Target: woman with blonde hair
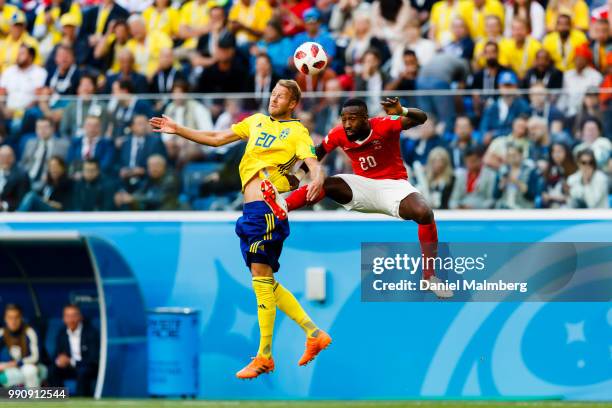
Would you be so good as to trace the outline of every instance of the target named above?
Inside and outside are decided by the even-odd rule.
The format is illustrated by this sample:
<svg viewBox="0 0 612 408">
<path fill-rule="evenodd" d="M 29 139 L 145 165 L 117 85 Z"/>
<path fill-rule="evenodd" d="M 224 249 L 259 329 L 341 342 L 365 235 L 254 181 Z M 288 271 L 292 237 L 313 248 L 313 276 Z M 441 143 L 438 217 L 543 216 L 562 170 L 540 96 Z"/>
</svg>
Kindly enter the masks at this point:
<svg viewBox="0 0 612 408">
<path fill-rule="evenodd" d="M 428 155 L 427 162 L 424 167 L 416 160 L 414 164 L 414 173 L 416 180 L 417 187 L 431 206 L 436 209 L 449 209 L 449 201 L 455 180 L 453 169 L 448 151 L 442 147 L 435 147 Z"/>
</svg>

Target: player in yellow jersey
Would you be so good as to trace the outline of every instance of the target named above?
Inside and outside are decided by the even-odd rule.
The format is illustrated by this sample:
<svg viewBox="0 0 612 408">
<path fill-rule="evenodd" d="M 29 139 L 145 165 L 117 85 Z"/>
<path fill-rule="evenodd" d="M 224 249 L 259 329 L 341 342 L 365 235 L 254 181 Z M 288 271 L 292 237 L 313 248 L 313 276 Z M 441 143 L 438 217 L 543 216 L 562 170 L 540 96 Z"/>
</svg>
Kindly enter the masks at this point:
<svg viewBox="0 0 612 408">
<path fill-rule="evenodd" d="M 308 187 L 308 198 L 313 201 L 320 193 L 324 179 L 323 171 L 317 160 L 313 142 L 307 129 L 297 120 L 291 116 L 301 97 L 299 86 L 292 80 L 280 80 L 271 92 L 268 110 L 269 116 L 257 113 L 232 126 L 228 131 L 199 131 L 180 126 L 167 116 L 151 118 L 150 122 L 155 131 L 174 134 L 207 146 L 221 146 L 242 139 L 248 139 L 247 146 L 239 167 L 245 204 L 242 217 L 237 220 L 236 233 L 240 238 L 243 257 L 252 274 L 252 284 L 257 300 L 260 341 L 257 356 L 244 368 L 235 375 L 240 379 L 250 379 L 274 370 L 274 363 L 271 353 L 276 306 L 295 321 L 307 333 L 306 349 L 298 364 L 304 365 L 313 360 L 317 354 L 331 343 L 331 337 L 315 325 L 292 294 L 275 280 L 274 273 L 280 268 L 278 263 L 284 240 L 289 236 L 289 225 L 287 220 L 278 220 L 263 199 L 261 184 L 264 179 L 269 180 L 279 192 L 290 191 L 290 171 L 296 161 L 303 160 L 311 173 L 312 180 Z"/>
</svg>

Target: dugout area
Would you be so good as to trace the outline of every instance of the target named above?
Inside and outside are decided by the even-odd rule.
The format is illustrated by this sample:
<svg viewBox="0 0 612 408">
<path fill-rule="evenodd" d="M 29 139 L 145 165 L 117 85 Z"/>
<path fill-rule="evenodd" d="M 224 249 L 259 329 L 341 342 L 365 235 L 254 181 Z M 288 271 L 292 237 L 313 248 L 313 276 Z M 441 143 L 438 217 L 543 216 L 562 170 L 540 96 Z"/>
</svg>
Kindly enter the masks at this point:
<svg viewBox="0 0 612 408">
<path fill-rule="evenodd" d="M 95 397 L 141 397 L 146 395 L 146 318 L 143 298 L 140 289 L 128 264 L 112 244 L 99 238 L 68 231 L 39 233 L 35 232 L 11 232 L 3 231 L 0 235 L 0 309 L 4 310 L 5 304 L 16 303 L 23 308 L 25 320 L 38 332 L 42 363 L 49 364 L 54 353 L 56 334 L 63 329 L 62 316 L 63 306 L 68 303 L 74 303 L 79 305 L 85 318 L 100 332 L 100 358 L 98 376 L 95 388 Z"/>
</svg>

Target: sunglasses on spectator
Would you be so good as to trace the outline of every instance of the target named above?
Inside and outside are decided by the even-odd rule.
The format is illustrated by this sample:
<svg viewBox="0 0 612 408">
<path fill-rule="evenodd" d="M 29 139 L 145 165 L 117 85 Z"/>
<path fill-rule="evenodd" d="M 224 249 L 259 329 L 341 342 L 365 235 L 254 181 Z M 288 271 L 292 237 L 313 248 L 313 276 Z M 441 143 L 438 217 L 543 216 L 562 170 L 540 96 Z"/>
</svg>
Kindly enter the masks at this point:
<svg viewBox="0 0 612 408">
<path fill-rule="evenodd" d="M 583 160 L 579 162 L 581 163 L 580 164 L 588 166 L 594 166 L 594 162 L 590 160 Z"/>
</svg>

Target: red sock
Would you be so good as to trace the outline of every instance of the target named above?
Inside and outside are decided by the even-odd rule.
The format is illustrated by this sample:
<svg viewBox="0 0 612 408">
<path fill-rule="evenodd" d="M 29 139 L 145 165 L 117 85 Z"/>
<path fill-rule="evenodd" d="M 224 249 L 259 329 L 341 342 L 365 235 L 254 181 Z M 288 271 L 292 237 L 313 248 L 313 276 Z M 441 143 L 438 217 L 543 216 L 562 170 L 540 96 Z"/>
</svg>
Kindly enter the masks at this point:
<svg viewBox="0 0 612 408">
<path fill-rule="evenodd" d="M 295 190 L 285 198 L 288 207 L 288 211 L 292 211 L 303 207 L 308 204 L 314 204 L 320 201 L 325 197 L 325 192 L 323 188 L 316 200 L 311 202 L 307 201 L 307 184 Z"/>
<path fill-rule="evenodd" d="M 430 224 L 426 224 L 418 225 L 418 236 L 425 262 L 423 268 L 423 278 L 427 280 L 435 274 L 433 266 L 434 262 L 432 260 L 428 266 L 426 260 L 428 258 L 433 258 L 437 257 L 438 249 L 438 240 L 436 224 L 435 221 Z"/>
</svg>

